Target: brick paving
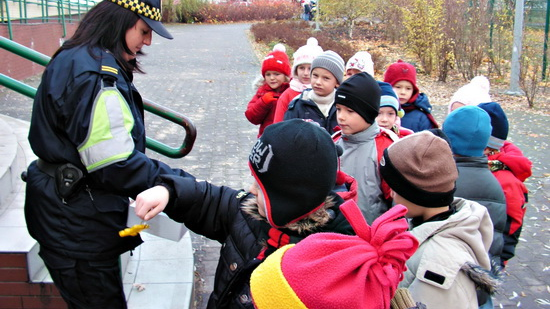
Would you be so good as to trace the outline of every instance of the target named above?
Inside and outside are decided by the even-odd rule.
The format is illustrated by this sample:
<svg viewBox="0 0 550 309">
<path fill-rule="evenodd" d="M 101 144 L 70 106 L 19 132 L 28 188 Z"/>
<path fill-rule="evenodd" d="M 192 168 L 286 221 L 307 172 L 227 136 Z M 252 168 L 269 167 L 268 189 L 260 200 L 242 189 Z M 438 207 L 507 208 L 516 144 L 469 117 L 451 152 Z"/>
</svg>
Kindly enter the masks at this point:
<svg viewBox="0 0 550 309">
<path fill-rule="evenodd" d="M 135 75 L 135 83 L 144 97 L 185 115 L 193 121 L 197 128 L 198 135 L 192 152 L 184 159 L 168 159 L 150 151 L 150 157 L 158 158 L 174 167 L 183 168 L 199 178 L 235 188 L 247 188 L 252 179 L 246 165 L 248 153 L 256 138 L 257 127 L 250 124 L 244 116 L 246 104 L 254 92 L 253 82 L 258 75 L 260 63 L 253 52 L 248 37 L 249 24 L 228 24 L 224 25 L 167 25 L 175 39 L 171 41 L 154 36 L 152 45 L 144 50 L 148 55 L 141 60 L 147 75 Z M 517 144 L 534 163 L 533 176 L 527 182 L 530 193 L 530 201 L 521 240 L 517 250 L 517 255 L 508 265 L 501 293 L 495 298 L 495 308 L 550 308 L 550 212 L 549 208 L 550 202 L 549 139 L 549 116 L 529 115 L 518 112 L 507 112 L 511 123 L 510 140 Z M 206 303 L 213 284 L 213 279 L 219 255 L 220 245 L 199 235 L 192 234 L 195 259 L 195 309 L 206 309 Z M 146 117 L 148 136 L 173 146 L 181 145 L 183 130 L 147 112 Z M 7 89 L 0 89 L 0 113 L 25 120 L 30 120 L 31 100 Z M 442 121 L 446 106 L 433 106 L 437 121 Z M 25 81 L 36 87 L 39 78 L 35 77 Z"/>
</svg>

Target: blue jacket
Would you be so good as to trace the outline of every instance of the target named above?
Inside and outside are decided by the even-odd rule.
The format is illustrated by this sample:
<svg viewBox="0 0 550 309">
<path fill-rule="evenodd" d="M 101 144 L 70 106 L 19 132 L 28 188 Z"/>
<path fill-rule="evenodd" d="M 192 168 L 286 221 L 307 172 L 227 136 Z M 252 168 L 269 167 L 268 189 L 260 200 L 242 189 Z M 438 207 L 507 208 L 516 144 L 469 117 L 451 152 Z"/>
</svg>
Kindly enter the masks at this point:
<svg viewBox="0 0 550 309">
<path fill-rule="evenodd" d="M 431 114 L 432 108 L 428 98 L 424 93 L 420 93 L 417 98 L 413 103 L 407 103 L 401 105 L 405 112 L 404 116 L 401 120 L 401 126 L 410 129 L 415 132 L 418 132 L 424 130 L 431 129 L 436 127 L 428 117 L 428 114 Z"/>
</svg>

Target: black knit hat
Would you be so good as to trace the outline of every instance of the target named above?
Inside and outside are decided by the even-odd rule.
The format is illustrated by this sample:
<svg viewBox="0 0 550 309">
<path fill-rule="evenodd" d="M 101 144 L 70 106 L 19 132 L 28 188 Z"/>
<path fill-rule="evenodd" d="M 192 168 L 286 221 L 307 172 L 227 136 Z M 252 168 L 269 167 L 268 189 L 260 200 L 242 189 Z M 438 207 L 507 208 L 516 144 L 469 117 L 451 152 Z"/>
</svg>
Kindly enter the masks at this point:
<svg viewBox="0 0 550 309">
<path fill-rule="evenodd" d="M 337 150 L 331 136 L 323 129 L 319 125 L 298 119 L 294 119 L 269 125 L 253 147 L 249 156 L 249 166 L 265 198 L 266 217 L 271 225 L 275 227 L 283 227 L 288 224 L 299 220 L 319 209 L 335 184 L 337 167 Z"/>
<path fill-rule="evenodd" d="M 370 124 L 374 123 L 375 119 L 378 115 L 380 106 L 381 90 L 378 84 L 373 77 L 366 73 L 362 72 L 352 76 L 345 81 L 337 88 L 335 98 L 335 104 L 340 104 L 349 107 L 359 114 L 366 122 Z"/>
<path fill-rule="evenodd" d="M 454 197 L 456 179 L 458 178 L 458 171 L 448 142 L 426 130 L 402 138 L 385 149 L 383 156 L 380 161 L 380 174 L 393 191 L 409 201 L 423 207 L 440 207 L 450 205 Z"/>
</svg>

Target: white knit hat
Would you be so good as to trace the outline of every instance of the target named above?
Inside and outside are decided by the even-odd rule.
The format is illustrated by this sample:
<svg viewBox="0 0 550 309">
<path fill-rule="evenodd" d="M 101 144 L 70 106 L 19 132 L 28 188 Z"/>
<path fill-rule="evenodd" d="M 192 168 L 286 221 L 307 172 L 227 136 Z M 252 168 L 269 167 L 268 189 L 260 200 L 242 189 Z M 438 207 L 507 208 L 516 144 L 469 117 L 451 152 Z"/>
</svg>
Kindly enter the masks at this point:
<svg viewBox="0 0 550 309">
<path fill-rule="evenodd" d="M 300 47 L 293 55 L 293 61 L 292 74 L 296 76 L 296 69 L 299 65 L 304 64 L 311 64 L 314 59 L 323 52 L 323 49 L 319 46 L 316 38 L 310 37 L 307 41 L 306 45 Z"/>
<path fill-rule="evenodd" d="M 356 69 L 360 71 L 365 72 L 369 74 L 374 77 L 374 65 L 371 54 L 366 51 L 359 51 L 348 60 L 345 70 L 352 69 Z"/>
<path fill-rule="evenodd" d="M 493 102 L 489 93 L 490 85 L 489 80 L 484 76 L 476 76 L 467 84 L 458 89 L 453 95 L 449 103 L 448 110 L 449 114 L 451 112 L 451 108 L 454 103 L 459 102 L 467 106 L 471 105 L 476 106 L 482 103 Z"/>
</svg>

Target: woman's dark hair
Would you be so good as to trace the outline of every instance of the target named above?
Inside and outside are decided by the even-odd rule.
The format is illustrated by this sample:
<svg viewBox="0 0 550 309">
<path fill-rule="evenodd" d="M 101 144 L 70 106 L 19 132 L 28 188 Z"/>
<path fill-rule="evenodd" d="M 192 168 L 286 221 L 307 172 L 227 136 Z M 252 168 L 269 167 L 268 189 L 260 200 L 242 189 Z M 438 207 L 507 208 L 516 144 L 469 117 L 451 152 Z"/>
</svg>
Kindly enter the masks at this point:
<svg viewBox="0 0 550 309">
<path fill-rule="evenodd" d="M 83 18 L 73 36 L 60 47 L 53 56 L 52 59 L 56 57 L 61 51 L 79 46 L 88 46 L 88 50 L 92 55 L 92 48 L 97 47 L 109 50 L 127 72 L 137 71 L 142 73 L 137 61 L 128 62 L 124 60 L 123 53 L 132 54 L 126 43 L 125 37 L 127 30 L 134 26 L 140 17 L 135 13 L 118 5 L 108 0 L 104 0 L 91 9 Z"/>
</svg>

